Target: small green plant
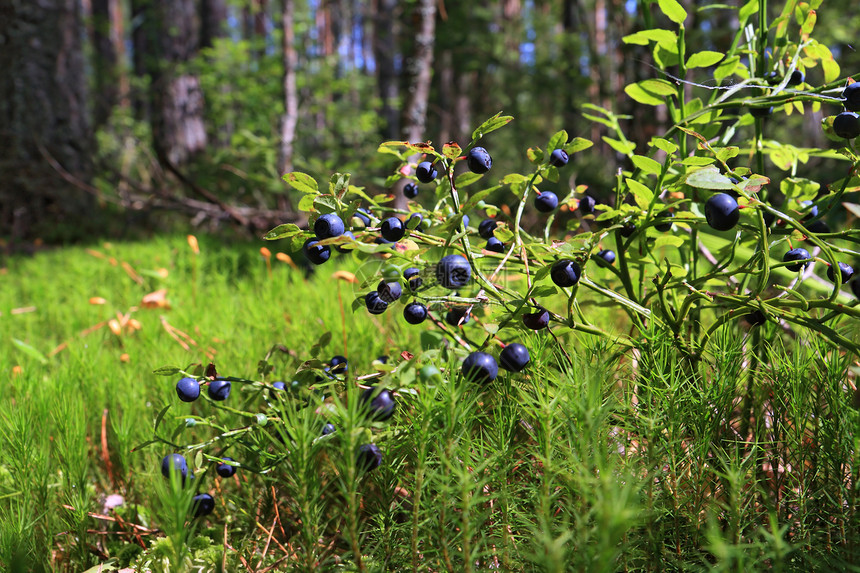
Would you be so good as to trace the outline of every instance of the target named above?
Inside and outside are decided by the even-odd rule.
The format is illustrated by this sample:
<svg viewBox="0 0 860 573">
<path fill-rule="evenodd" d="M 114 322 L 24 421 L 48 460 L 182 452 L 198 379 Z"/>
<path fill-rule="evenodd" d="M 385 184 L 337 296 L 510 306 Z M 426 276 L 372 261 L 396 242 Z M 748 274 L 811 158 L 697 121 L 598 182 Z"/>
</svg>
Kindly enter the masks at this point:
<svg viewBox="0 0 860 573">
<path fill-rule="evenodd" d="M 298 206 L 310 214 L 308 230 L 292 224 L 278 225 L 264 239 L 288 241 L 315 265 L 331 264 L 331 246 L 361 264 L 351 309 L 377 321 L 391 315 L 410 325 L 433 324 L 399 362 L 343 366 L 319 359 L 332 334 L 325 331 L 306 356 L 283 356 L 276 347 L 260 362 L 257 379 L 215 376 L 214 367 L 164 368 L 156 372 L 206 384 L 212 415 L 189 416 L 189 425 L 213 431 L 207 439 L 182 445 L 156 431 L 155 443 L 196 453 L 193 471 L 202 481 L 228 448 L 240 468 L 283 487 L 295 528 L 283 534 L 297 549 L 299 568 L 308 572 L 341 559 L 360 571 L 379 568 L 471 571 L 480 568 L 610 571 L 713 564 L 732 571 L 748 565 L 798 569 L 853 560 L 856 535 L 855 464 L 841 448 L 852 447 L 856 412 L 847 410 L 847 356 L 860 356 L 856 335 L 857 302 L 843 290 L 860 232 L 816 226 L 825 215 L 833 219 L 847 192 L 860 189 L 853 125 L 827 117 L 824 132 L 841 137 L 839 152 L 849 174 L 824 184 L 796 176 L 805 157 L 831 154 L 765 139 L 767 125 L 785 114 L 843 104 L 853 110 L 856 89 L 847 84 L 828 49 L 811 38 L 816 19 L 812 6 L 790 1 L 776 22 L 767 23 L 764 2 L 751 1 L 738 10 L 740 28 L 730 51 L 687 53 L 684 8 L 674 0 L 657 1 L 671 28 L 650 27 L 623 40 L 650 47 L 659 77 L 626 86 L 626 95 L 644 106 L 665 106 L 673 125 L 644 149 L 635 149 L 612 111 L 588 105 L 586 116 L 611 131 L 603 140 L 620 159 L 612 197 L 598 204 L 582 185 L 561 196 L 540 187 L 558 180 L 594 142 L 558 130 L 543 146 L 526 149 L 532 172 L 499 174 L 492 168 L 490 135 L 514 119 L 499 113 L 479 125 L 463 145 L 388 141 L 378 148 L 394 162 L 386 186 L 409 179 L 408 208 L 394 209 L 392 193 L 374 194 L 337 172 L 325 187 L 301 171 L 283 177 L 303 197 Z M 692 69 L 708 70 L 716 84 L 712 89 L 686 79 Z M 269 381 L 275 368 L 296 380 L 288 386 Z M 810 86 L 805 75 L 820 66 L 824 83 Z M 240 426 L 222 426 L 217 413 L 242 419 Z M 478 239 L 496 239 L 502 248 L 482 248 Z M 469 226 L 469 215 L 483 219 L 477 230 Z"/>
</svg>

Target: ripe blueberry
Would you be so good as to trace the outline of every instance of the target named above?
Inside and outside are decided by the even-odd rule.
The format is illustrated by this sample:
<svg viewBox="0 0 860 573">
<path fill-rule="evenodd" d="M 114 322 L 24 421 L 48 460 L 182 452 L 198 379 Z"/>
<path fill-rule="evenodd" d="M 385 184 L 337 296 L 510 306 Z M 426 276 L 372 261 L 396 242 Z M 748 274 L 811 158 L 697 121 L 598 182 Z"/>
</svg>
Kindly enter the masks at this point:
<svg viewBox="0 0 860 573">
<path fill-rule="evenodd" d="M 467 356 L 462 365 L 462 373 L 465 378 L 478 383 L 487 383 L 492 381 L 497 377 L 498 371 L 498 365 L 492 355 L 484 352 L 476 351 Z"/>
<path fill-rule="evenodd" d="M 853 82 L 844 89 L 842 96 L 845 100 L 843 103 L 846 110 L 854 112 L 860 112 L 860 82 Z"/>
<path fill-rule="evenodd" d="M 379 390 L 377 386 L 373 386 L 363 391 L 360 397 L 361 406 L 368 411 L 368 416 L 375 421 L 383 421 L 387 420 L 393 416 L 395 409 L 395 399 L 390 390 L 386 389 Z"/>
<path fill-rule="evenodd" d="M 427 318 L 427 309 L 425 305 L 417 302 L 411 302 L 404 307 L 403 315 L 406 321 L 410 324 L 416 325 L 421 323 Z"/>
<path fill-rule="evenodd" d="M 708 225 L 714 229 L 720 231 L 726 231 L 731 229 L 738 223 L 740 215 L 739 208 L 736 200 L 730 195 L 726 193 L 716 193 L 708 199 L 705 205 L 705 214 Z"/>
<path fill-rule="evenodd" d="M 310 237 L 304 244 L 303 250 L 307 259 L 312 263 L 316 265 L 319 265 L 325 262 L 330 258 L 331 250 L 328 245 L 320 245 L 318 240 Z"/>
<path fill-rule="evenodd" d="M 811 200 L 801 201 L 799 205 L 803 209 L 807 209 L 805 208 L 810 207 L 808 212 L 802 219 L 802 221 L 807 221 L 815 218 L 819 216 L 819 211 L 818 206 L 814 205 Z"/>
<path fill-rule="evenodd" d="M 416 170 L 416 176 L 419 181 L 423 183 L 429 183 L 436 179 L 438 172 L 434 165 L 428 161 L 423 161 L 418 164 Z"/>
<path fill-rule="evenodd" d="M 749 109 L 751 115 L 756 118 L 763 118 L 771 115 L 774 110 L 774 106 L 764 107 L 753 107 Z"/>
<path fill-rule="evenodd" d="M 538 211 L 546 213 L 551 212 L 558 207 L 558 198 L 556 194 L 550 191 L 543 191 L 540 195 L 536 195 L 534 203 Z"/>
<path fill-rule="evenodd" d="M 323 427 L 321 433 L 323 435 L 328 435 L 336 431 L 336 427 L 331 423 L 326 423 Z"/>
<path fill-rule="evenodd" d="M 839 114 L 834 118 L 833 125 L 833 131 L 838 136 L 847 139 L 853 139 L 860 136 L 860 117 L 857 113 L 847 111 Z"/>
<path fill-rule="evenodd" d="M 193 402 L 200 396 L 200 386 L 198 381 L 193 378 L 186 377 L 179 380 L 176 386 L 176 390 L 179 397 L 183 402 Z"/>
<path fill-rule="evenodd" d="M 446 314 L 445 321 L 450 325 L 455 327 L 460 325 L 462 320 L 462 325 L 467 324 L 470 320 L 470 315 L 467 313 L 468 307 L 453 307 Z"/>
<path fill-rule="evenodd" d="M 579 200 L 578 208 L 580 212 L 583 216 L 586 215 L 593 214 L 595 210 L 596 200 L 589 195 L 584 195 L 582 199 Z"/>
<path fill-rule="evenodd" d="M 235 474 L 236 470 L 236 466 L 230 464 L 225 462 L 231 462 L 236 461 L 232 458 L 228 457 L 223 457 L 224 462 L 219 463 L 216 467 L 217 474 L 223 478 L 230 478 Z"/>
<path fill-rule="evenodd" d="M 382 464 L 383 456 L 378 447 L 374 444 L 364 444 L 359 447 L 359 451 L 357 457 L 356 464 L 359 470 L 366 471 L 371 471 L 377 468 Z"/>
<path fill-rule="evenodd" d="M 437 282 L 447 289 L 455 289 L 464 287 L 470 279 L 471 275 L 471 268 L 467 259 L 462 256 L 453 253 L 442 258 L 438 264 L 435 271 Z"/>
<path fill-rule="evenodd" d="M 403 189 L 404 196 L 410 199 L 414 199 L 418 194 L 418 185 L 414 183 L 410 182 L 405 185 Z"/>
<path fill-rule="evenodd" d="M 365 300 L 366 306 L 369 312 L 376 315 L 383 313 L 387 309 L 388 303 L 381 299 L 380 294 L 376 291 L 371 291 L 365 295 Z"/>
<path fill-rule="evenodd" d="M 523 316 L 523 322 L 526 327 L 533 330 L 540 330 L 547 327 L 549 323 L 549 312 L 545 309 L 539 308 L 537 312 L 525 314 Z"/>
<path fill-rule="evenodd" d="M 783 262 L 797 261 L 801 261 L 805 259 L 809 259 L 810 255 L 808 251 L 802 248 L 795 248 L 788 251 L 783 258 Z M 788 270 L 796 272 L 808 266 L 808 262 L 785 266 Z"/>
<path fill-rule="evenodd" d="M 485 239 L 489 239 L 494 236 L 494 231 L 497 226 L 497 221 L 493 219 L 485 219 L 479 224 L 478 228 L 478 232 L 481 237 Z"/>
<path fill-rule="evenodd" d="M 764 324 L 766 321 L 766 317 L 760 310 L 756 310 L 748 314 L 743 317 L 751 326 L 756 326 Z"/>
<path fill-rule="evenodd" d="M 285 388 L 285 383 L 282 381 L 276 381 L 272 383 L 273 388 L 276 390 L 283 391 Z"/>
<path fill-rule="evenodd" d="M 492 158 L 484 147 L 474 147 L 467 155 L 467 166 L 473 173 L 480 174 L 486 173 L 492 166 Z"/>
<path fill-rule="evenodd" d="M 378 285 L 377 289 L 380 299 L 387 303 L 391 303 L 401 298 L 402 290 L 401 284 L 397 281 L 388 282 L 384 278 Z"/>
<path fill-rule="evenodd" d="M 317 237 L 322 240 L 323 239 L 339 236 L 344 233 L 345 229 L 344 223 L 338 215 L 331 213 L 320 215 L 314 223 L 314 231 Z"/>
<path fill-rule="evenodd" d="M 211 399 L 217 401 L 222 401 L 227 399 L 231 390 L 231 382 L 223 379 L 218 378 L 210 382 L 208 389 L 208 394 Z"/>
<path fill-rule="evenodd" d="M 404 235 L 405 229 L 401 220 L 396 217 L 390 217 L 383 221 L 381 225 L 381 230 L 382 238 L 388 241 L 393 242 L 399 241 Z"/>
<path fill-rule="evenodd" d="M 407 220 L 406 227 L 409 228 L 423 231 L 430 227 L 429 222 L 426 222 L 423 217 L 420 213 L 412 213 Z M 412 221 L 417 219 L 417 224 L 412 223 Z"/>
<path fill-rule="evenodd" d="M 597 263 L 613 265 L 616 259 L 616 254 L 610 250 L 602 250 L 597 253 Z"/>
<path fill-rule="evenodd" d="M 554 149 L 550 155 L 549 164 L 558 168 L 564 167 L 569 161 L 569 157 L 567 153 L 562 149 Z"/>
<path fill-rule="evenodd" d="M 662 232 L 666 232 L 670 230 L 672 226 L 672 220 L 654 225 L 655 230 Z M 656 215 L 659 218 L 666 218 L 670 219 L 674 218 L 674 213 L 669 211 L 664 211 Z"/>
<path fill-rule="evenodd" d="M 500 366 L 506 370 L 513 372 L 519 372 L 523 370 L 530 361 L 528 349 L 523 345 L 519 343 L 510 343 L 501 351 L 499 359 Z"/>
<path fill-rule="evenodd" d="M 852 267 L 848 264 L 841 262 L 837 262 L 840 270 L 841 282 L 843 285 L 847 283 L 853 275 L 854 271 Z M 828 279 L 835 283 L 835 274 L 833 271 L 833 267 L 829 265 L 827 273 Z"/>
<path fill-rule="evenodd" d="M 854 280 L 850 281 L 850 286 L 852 291 L 856 298 L 860 299 L 860 278 L 855 278 Z"/>
<path fill-rule="evenodd" d="M 349 366 L 347 358 L 341 355 L 335 355 L 330 359 L 329 363 L 331 370 L 335 373 L 345 374 L 348 372 Z"/>
<path fill-rule="evenodd" d="M 186 460 L 181 454 L 169 454 L 163 458 L 161 465 L 161 473 L 165 478 L 169 478 L 171 471 L 177 472 L 180 476 L 183 482 L 183 483 L 188 474 L 188 469 Z"/>
<path fill-rule="evenodd" d="M 631 236 L 635 233 L 636 229 L 636 225 L 632 223 L 625 223 L 619 231 L 622 236 L 623 237 L 627 238 Z"/>
<path fill-rule="evenodd" d="M 419 276 L 421 271 L 417 268 L 411 267 L 406 269 L 403 273 L 404 278 L 407 279 L 409 288 L 413 291 L 417 291 L 423 284 L 423 279 Z"/>
<path fill-rule="evenodd" d="M 570 259 L 560 259 L 554 263 L 551 269 L 550 274 L 552 280 L 558 287 L 570 287 L 574 285 L 579 281 L 581 274 L 581 269 L 578 263 Z"/>
<path fill-rule="evenodd" d="M 195 495 L 192 500 L 192 511 L 195 517 L 202 517 L 210 514 L 213 512 L 215 505 L 214 499 L 209 493 L 202 493 L 204 494 Z"/>
<path fill-rule="evenodd" d="M 805 73 L 799 70 L 794 70 L 788 80 L 787 85 L 801 85 L 805 80 Z"/>
<path fill-rule="evenodd" d="M 500 240 L 493 236 L 488 239 L 486 244 L 485 249 L 492 252 L 500 253 L 504 253 L 505 249 L 504 245 Z"/>
</svg>

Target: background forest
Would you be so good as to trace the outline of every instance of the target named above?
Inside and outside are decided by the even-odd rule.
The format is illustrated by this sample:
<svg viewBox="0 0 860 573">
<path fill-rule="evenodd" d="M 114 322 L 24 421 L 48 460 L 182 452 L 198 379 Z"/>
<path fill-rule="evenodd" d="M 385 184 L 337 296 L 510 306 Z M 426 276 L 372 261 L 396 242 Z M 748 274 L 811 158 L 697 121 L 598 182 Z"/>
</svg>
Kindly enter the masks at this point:
<svg viewBox="0 0 860 573">
<path fill-rule="evenodd" d="M 15 0 L 0 6 L 0 70 L 0 235 L 13 243 L 41 239 L 51 242 L 145 231 L 184 221 L 215 228 L 230 220 L 258 235 L 275 223 L 298 220 L 295 194 L 279 179 L 282 173 L 298 169 L 325 180 L 332 171 L 361 173 L 361 184 L 381 193 L 393 167 L 375 152 L 384 139 L 466 141 L 472 126 L 501 110 L 517 118 L 510 128 L 492 137 L 496 162 L 513 171 L 526 167 L 525 149 L 561 128 L 597 142 L 603 148 L 579 161 L 559 186 L 585 184 L 596 197 L 607 196 L 617 167 L 628 167 L 626 157 L 604 139 L 606 127 L 589 119 L 584 103 L 599 105 L 625 117 L 622 127 L 639 149 L 668 124 L 665 107 L 643 107 L 625 95 L 623 85 L 662 75 L 653 65 L 649 47 L 623 43 L 620 38 L 643 28 L 660 26 L 666 18 L 646 0 L 519 0 L 455 2 L 440 0 L 56 0 L 37 2 Z M 732 5 L 687 1 L 687 42 L 704 50 L 726 51 L 733 40 L 738 10 Z M 830 2 L 820 15 L 817 32 L 847 74 L 860 66 L 854 43 L 860 15 L 844 0 Z M 769 129 L 774 139 L 800 146 L 829 146 L 819 127 L 821 117 L 835 111 L 781 117 Z M 813 157 L 801 175 L 815 179 L 820 165 Z M 820 67 L 807 78 L 811 86 L 820 83 Z"/>
</svg>

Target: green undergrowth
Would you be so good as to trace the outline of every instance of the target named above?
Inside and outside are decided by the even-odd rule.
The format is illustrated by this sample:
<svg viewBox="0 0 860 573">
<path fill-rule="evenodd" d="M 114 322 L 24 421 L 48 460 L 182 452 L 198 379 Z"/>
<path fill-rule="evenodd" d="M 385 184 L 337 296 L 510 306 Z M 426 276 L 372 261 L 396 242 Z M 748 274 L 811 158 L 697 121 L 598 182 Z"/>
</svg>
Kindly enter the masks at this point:
<svg viewBox="0 0 860 573">
<path fill-rule="evenodd" d="M 622 352 L 606 338 L 571 332 L 556 341 L 549 332 L 519 332 L 533 359 L 525 374 L 504 374 L 484 388 L 461 378 L 456 355 L 427 333 L 437 327 L 410 328 L 395 311 L 378 317 L 350 310 L 355 285 L 332 276 L 336 270 L 361 274 L 351 255 L 309 277 L 272 256 L 270 275 L 257 243 L 235 245 L 203 238 L 196 256 L 183 236 L 142 243 L 57 250 L 5 261 L 0 304 L 0 565 L 8 571 L 84 571 L 99 564 L 147 571 L 218 570 L 383 571 L 457 571 L 850 570 L 860 541 L 855 456 L 858 417 L 849 370 L 853 359 L 821 341 L 770 322 L 755 329 L 735 320 L 713 333 L 703 362 L 678 364 L 671 339 L 647 330 L 637 351 Z M 152 374 L 158 366 L 211 363 L 221 374 L 256 382 L 235 384 L 229 401 L 180 403 L 173 388 L 177 377 Z M 299 364 L 316 354 L 323 362 L 336 353 L 350 358 L 350 378 L 315 385 L 304 380 L 296 393 L 273 394 L 261 384 L 292 377 Z M 357 377 L 378 371 L 384 384 L 398 390 L 397 410 L 391 421 L 368 423 L 359 408 Z M 160 457 L 181 450 L 198 472 L 185 488 L 160 476 Z M 382 449 L 385 463 L 369 474 L 356 467 L 354 450 L 371 439 Z M 190 494 L 205 491 L 215 496 L 216 510 L 206 518 L 189 519 Z M 223 452 L 215 439 L 205 448 L 184 450 L 166 443 L 197 444 L 236 428 L 244 432 Z M 233 479 L 215 477 L 211 460 L 228 454 L 242 465 Z M 443 375 L 419 378 L 420 363 L 409 359 L 421 346 Z M 121 313 L 139 321 L 139 328 L 114 334 L 106 323 Z M 170 308 L 143 308 L 143 297 L 164 288 Z M 625 328 L 618 316 L 594 304 L 595 323 Z M 481 313 L 461 332 L 481 338 Z M 123 506 L 104 508 L 109 494 L 123 495 Z M 370 363 L 387 354 L 393 373 Z M 334 422 L 337 432 L 320 436 L 323 420 Z"/>
</svg>

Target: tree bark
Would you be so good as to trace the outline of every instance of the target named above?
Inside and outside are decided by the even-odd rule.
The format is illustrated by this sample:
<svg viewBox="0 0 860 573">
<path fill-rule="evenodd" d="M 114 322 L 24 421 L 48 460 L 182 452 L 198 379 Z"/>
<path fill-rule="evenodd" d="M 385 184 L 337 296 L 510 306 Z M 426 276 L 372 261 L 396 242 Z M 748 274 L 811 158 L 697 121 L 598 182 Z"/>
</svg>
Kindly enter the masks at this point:
<svg viewBox="0 0 860 573">
<path fill-rule="evenodd" d="M 177 73 L 176 68 L 190 60 L 197 52 L 199 44 L 195 13 L 195 2 L 191 0 L 144 0 L 142 28 L 145 53 L 136 55 L 136 60 L 141 57 L 141 65 L 150 77 L 150 118 L 153 135 L 153 146 L 160 161 L 174 166 L 183 164 L 194 154 L 205 149 L 207 139 L 203 116 L 203 97 L 198 78 L 190 73 Z"/>
<path fill-rule="evenodd" d="M 93 141 L 87 109 L 85 64 L 81 45 L 82 23 L 81 4 L 76 0 L 11 0 L 0 5 L 0 36 L 4 45 L 0 52 L 0 155 L 0 234 L 13 239 L 38 237 L 49 240 L 87 234 L 95 224 L 92 215 L 93 197 L 68 184 L 47 162 L 46 157 L 52 158 L 66 171 L 85 182 L 90 179 Z"/>
<path fill-rule="evenodd" d="M 282 53 L 284 73 L 283 78 L 284 108 L 284 115 L 281 122 L 281 134 L 279 160 L 279 169 L 281 174 L 293 171 L 294 144 L 298 115 L 298 100 L 296 79 L 297 57 L 294 32 L 295 0 L 282 0 Z"/>
<path fill-rule="evenodd" d="M 427 111 L 432 77 L 435 37 L 435 27 L 436 5 L 435 0 L 419 0 L 417 7 L 418 21 L 418 28 L 415 38 L 415 51 L 411 63 L 412 77 L 409 93 L 409 102 L 406 109 L 404 134 L 407 141 L 414 142 L 424 141 L 426 134 Z M 408 202 L 399 187 L 395 195 L 395 207 L 403 210 Z M 410 163 L 418 160 L 418 156 L 412 156 Z"/>
<path fill-rule="evenodd" d="M 200 35 L 200 49 L 212 47 L 216 38 L 222 38 L 225 34 L 225 24 L 227 17 L 227 8 L 225 0 L 201 0 L 200 7 L 200 20 L 201 24 Z"/>
<path fill-rule="evenodd" d="M 374 18 L 374 28 L 373 51 L 376 68 L 376 76 L 381 105 L 380 114 L 384 122 L 382 129 L 382 137 L 387 140 L 394 140 L 400 135 L 400 128 L 399 83 L 397 70 L 395 66 L 396 46 L 395 11 L 398 4 L 397 0 L 377 0 L 377 7 Z"/>
<path fill-rule="evenodd" d="M 118 57 L 112 37 L 113 25 L 112 8 L 116 8 L 112 0 L 92 0 L 92 40 L 94 56 L 93 68 L 95 91 L 94 98 L 93 119 L 94 127 L 97 128 L 105 124 L 118 100 L 119 93 L 118 74 Z"/>
</svg>

